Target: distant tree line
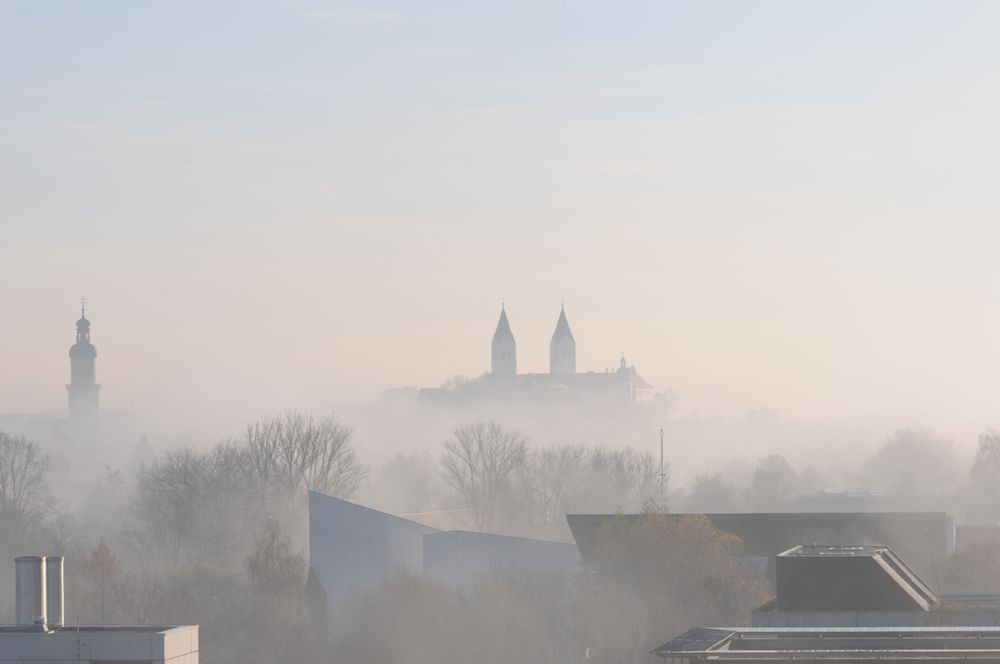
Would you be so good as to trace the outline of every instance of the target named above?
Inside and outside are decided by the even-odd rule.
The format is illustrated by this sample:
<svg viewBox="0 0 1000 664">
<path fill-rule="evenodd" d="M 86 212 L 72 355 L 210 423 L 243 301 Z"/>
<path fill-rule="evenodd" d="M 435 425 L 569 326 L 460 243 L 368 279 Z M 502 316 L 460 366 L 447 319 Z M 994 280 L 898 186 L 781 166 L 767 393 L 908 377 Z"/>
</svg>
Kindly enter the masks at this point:
<svg viewBox="0 0 1000 664">
<path fill-rule="evenodd" d="M 565 533 L 565 515 L 570 512 L 639 510 L 645 503 L 658 499 L 660 476 L 659 461 L 649 452 L 626 448 L 586 447 L 575 443 L 533 447 L 525 435 L 496 421 L 478 421 L 459 426 L 444 443 L 441 465 L 444 480 L 460 497 L 464 506 L 471 510 L 476 527 L 480 529 L 548 536 Z"/>
<path fill-rule="evenodd" d="M 659 459 L 645 450 L 533 442 L 524 433 L 495 421 L 470 422 L 454 428 L 434 455 L 399 457 L 383 467 L 383 475 L 407 490 L 415 509 L 467 508 L 478 529 L 564 538 L 566 512 L 646 512 L 640 521 L 614 519 L 601 531 L 595 557 L 583 574 L 516 577 L 493 571 L 457 593 L 405 575 L 355 601 L 347 613 L 344 632 L 331 642 L 306 597 L 306 492 L 309 488 L 350 500 L 367 484 L 367 471 L 356 457 L 353 430 L 332 418 L 289 412 L 249 423 L 242 435 L 202 449 L 163 450 L 129 472 L 108 468 L 87 499 L 98 515 L 60 505 L 51 495 L 53 462 L 38 443 L 0 432 L 0 554 L 5 559 L 28 553 L 62 553 L 68 556 L 67 595 L 71 620 L 87 623 L 200 623 L 203 656 L 214 662 L 372 662 L 563 661 L 639 662 L 656 642 L 694 624 L 744 623 L 750 610 L 765 599 L 766 588 L 739 566 L 741 543 L 701 518 L 667 518 L 661 495 Z M 892 433 L 855 474 L 857 486 L 908 496 L 931 490 L 955 492 L 969 502 L 1000 502 L 1000 434 L 989 430 L 980 436 L 974 462 L 963 465 L 951 442 L 926 431 L 903 429 Z M 792 497 L 822 488 L 825 479 L 812 468 L 797 469 L 780 454 L 760 458 L 742 486 L 718 472 L 698 476 L 685 489 L 662 487 L 670 502 L 696 512 L 781 509 Z M 1000 549 L 987 542 L 954 555 L 931 582 L 949 592 L 1000 592 Z M 0 622 L 14 619 L 11 580 L 0 575 Z"/>
</svg>

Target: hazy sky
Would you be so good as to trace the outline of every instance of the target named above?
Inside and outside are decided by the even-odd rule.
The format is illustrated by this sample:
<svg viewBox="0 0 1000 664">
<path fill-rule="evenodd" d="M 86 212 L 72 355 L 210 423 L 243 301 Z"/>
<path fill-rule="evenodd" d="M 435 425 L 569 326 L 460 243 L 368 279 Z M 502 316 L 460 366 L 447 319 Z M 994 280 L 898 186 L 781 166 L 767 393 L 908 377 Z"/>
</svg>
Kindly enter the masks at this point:
<svg viewBox="0 0 1000 664">
<path fill-rule="evenodd" d="M 604 370 L 623 352 L 654 385 L 679 391 L 681 411 L 728 415 L 767 405 L 788 418 L 926 425 L 966 438 L 1000 420 L 1000 176 L 1000 4 L 991 2 L 572 2 L 133 2 L 1 0 L 0 13 L 0 412 L 63 408 L 77 299 L 88 296 L 104 406 L 222 413 L 233 419 L 296 405 L 320 409 L 372 400 L 385 386 L 438 384 L 452 375 L 484 372 L 501 299 L 506 300 L 523 370 L 543 370 L 561 299 L 577 339 L 579 369 Z"/>
</svg>

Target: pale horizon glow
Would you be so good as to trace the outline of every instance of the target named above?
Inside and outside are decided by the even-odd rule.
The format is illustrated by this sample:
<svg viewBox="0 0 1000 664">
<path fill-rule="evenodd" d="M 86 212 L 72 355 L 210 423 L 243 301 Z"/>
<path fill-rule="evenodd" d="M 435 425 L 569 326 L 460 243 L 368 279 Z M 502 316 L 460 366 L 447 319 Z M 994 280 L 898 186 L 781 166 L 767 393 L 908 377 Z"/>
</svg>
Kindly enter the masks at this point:
<svg viewBox="0 0 1000 664">
<path fill-rule="evenodd" d="M 215 3 L 7 2 L 0 6 L 0 146 L 0 249 L 3 343 L 0 414 L 65 409 L 71 345 L 80 295 L 87 296 L 103 407 L 231 424 L 286 408 L 329 410 L 371 402 L 387 387 L 435 387 L 455 374 L 476 376 L 489 369 L 489 344 L 503 299 L 517 340 L 521 371 L 544 371 L 561 300 L 578 344 L 578 371 L 613 368 L 622 353 L 654 387 L 679 392 L 678 416 L 734 416 L 765 407 L 793 421 L 857 423 L 878 428 L 929 427 L 969 445 L 987 427 L 1000 428 L 1000 294 L 999 247 L 1000 47 L 995 38 L 1000 5 L 984 2 L 671 2 L 357 3 L 264 1 Z"/>
</svg>

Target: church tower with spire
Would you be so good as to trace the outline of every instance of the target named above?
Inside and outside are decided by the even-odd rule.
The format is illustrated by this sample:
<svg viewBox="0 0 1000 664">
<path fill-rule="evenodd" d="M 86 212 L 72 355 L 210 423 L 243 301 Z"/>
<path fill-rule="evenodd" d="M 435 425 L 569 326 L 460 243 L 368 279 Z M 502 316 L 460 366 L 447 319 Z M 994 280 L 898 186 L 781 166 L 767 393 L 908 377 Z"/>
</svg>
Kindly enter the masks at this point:
<svg viewBox="0 0 1000 664">
<path fill-rule="evenodd" d="M 492 351 L 491 374 L 502 376 L 516 376 L 517 372 L 516 353 L 516 343 L 510 327 L 504 306 L 503 305 L 492 343 Z"/>
<path fill-rule="evenodd" d="M 90 323 L 85 314 L 85 300 L 81 300 L 81 317 L 76 323 L 76 342 L 69 350 L 71 365 L 71 382 L 67 387 L 69 399 L 69 422 L 79 432 L 93 431 L 98 423 L 99 408 L 98 394 L 100 387 L 96 382 L 96 372 L 95 368 L 97 352 L 90 340 Z"/>
<path fill-rule="evenodd" d="M 555 330 L 550 341 L 550 374 L 576 374 L 576 350 L 575 341 L 566 318 L 564 309 L 562 306 Z"/>
</svg>

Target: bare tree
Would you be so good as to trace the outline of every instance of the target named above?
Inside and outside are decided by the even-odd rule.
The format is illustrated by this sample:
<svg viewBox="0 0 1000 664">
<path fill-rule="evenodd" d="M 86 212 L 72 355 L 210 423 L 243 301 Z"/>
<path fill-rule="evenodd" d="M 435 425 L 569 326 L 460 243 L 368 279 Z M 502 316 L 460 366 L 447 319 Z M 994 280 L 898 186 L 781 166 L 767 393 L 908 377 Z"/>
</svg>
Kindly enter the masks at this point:
<svg viewBox="0 0 1000 664">
<path fill-rule="evenodd" d="M 447 390 L 454 390 L 460 388 L 464 385 L 469 382 L 468 376 L 457 374 L 445 380 L 441 385 L 441 388 Z"/>
<path fill-rule="evenodd" d="M 869 490 L 892 491 L 900 493 L 911 493 L 925 491 L 930 487 L 947 490 L 956 488 L 969 476 L 955 450 L 955 443 L 926 430 L 900 429 L 890 434 L 884 444 L 865 462 L 864 484 Z"/>
<path fill-rule="evenodd" d="M 251 613 L 259 626 L 255 633 L 248 636 L 248 640 L 253 646 L 253 660 L 277 663 L 287 661 L 290 653 L 295 653 L 303 645 L 306 625 L 304 596 L 306 573 L 306 564 L 304 556 L 293 551 L 290 539 L 276 520 L 269 519 L 265 524 L 246 562 L 253 602 Z"/>
<path fill-rule="evenodd" d="M 797 493 L 799 485 L 798 475 L 784 456 L 777 454 L 772 454 L 759 459 L 754 473 L 751 488 L 751 499 L 756 508 L 772 510 L 777 508 L 781 502 L 792 497 Z"/>
<path fill-rule="evenodd" d="M 24 527 L 32 516 L 42 512 L 47 495 L 46 479 L 51 469 L 50 461 L 37 444 L 21 436 L 12 436 L 0 431 L 0 525 L 14 531 Z"/>
<path fill-rule="evenodd" d="M 277 416 L 264 418 L 247 426 L 245 441 L 245 469 L 262 492 L 276 486 L 289 499 L 306 490 L 315 490 L 345 499 L 353 497 L 367 472 L 359 463 L 352 447 L 353 429 L 339 424 L 331 417 L 317 420 L 298 411 L 287 411 Z"/>
<path fill-rule="evenodd" d="M 163 453 L 141 469 L 136 484 L 131 509 L 132 520 L 127 534 L 136 553 L 156 556 L 166 563 L 224 560 L 236 550 L 244 537 L 248 519 L 249 491 L 241 465 L 241 452 L 233 443 L 221 443 L 207 452 L 184 449 Z"/>
<path fill-rule="evenodd" d="M 583 477 L 575 486 L 572 507 L 577 510 L 637 510 L 648 501 L 657 499 L 659 495 L 659 461 L 653 454 L 632 448 L 610 449 L 598 446 L 591 450 L 587 457 Z"/>
<path fill-rule="evenodd" d="M 689 497 L 692 508 L 697 511 L 709 513 L 714 512 L 727 512 L 738 508 L 738 498 L 736 488 L 724 479 L 721 474 L 715 474 L 702 474 L 695 478 Z"/>
<path fill-rule="evenodd" d="M 84 567 L 84 572 L 91 582 L 93 593 L 94 610 L 99 618 L 101 624 L 108 624 L 109 619 L 121 615 L 119 611 L 125 584 L 125 575 L 115 555 L 102 537 L 97 548 L 93 550 Z"/>
<path fill-rule="evenodd" d="M 978 447 L 974 463 L 970 470 L 970 479 L 974 489 L 979 495 L 994 500 L 1000 492 L 1000 432 L 989 430 L 978 437 Z"/>
<path fill-rule="evenodd" d="M 518 431 L 506 428 L 496 421 L 468 423 L 454 430 L 452 438 L 443 442 L 444 452 L 442 460 L 445 481 L 461 495 L 471 509 L 477 529 L 485 530 L 493 526 L 496 520 L 498 503 L 509 491 L 515 473 L 524 463 L 527 452 L 526 438 Z"/>
<path fill-rule="evenodd" d="M 540 535 L 551 536 L 565 527 L 566 506 L 574 484 L 579 482 L 583 465 L 587 456 L 586 450 L 582 445 L 564 444 L 540 449 L 528 453 L 518 473 L 518 482 L 520 498 L 530 525 L 540 529 Z"/>
</svg>

